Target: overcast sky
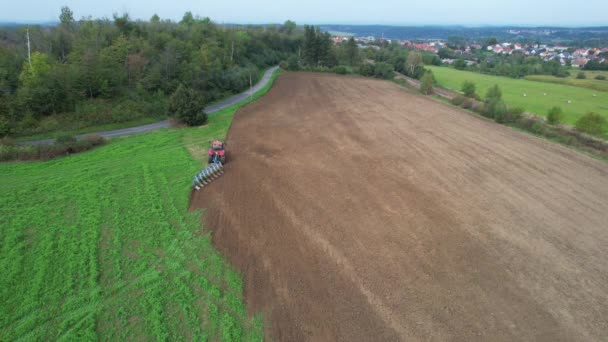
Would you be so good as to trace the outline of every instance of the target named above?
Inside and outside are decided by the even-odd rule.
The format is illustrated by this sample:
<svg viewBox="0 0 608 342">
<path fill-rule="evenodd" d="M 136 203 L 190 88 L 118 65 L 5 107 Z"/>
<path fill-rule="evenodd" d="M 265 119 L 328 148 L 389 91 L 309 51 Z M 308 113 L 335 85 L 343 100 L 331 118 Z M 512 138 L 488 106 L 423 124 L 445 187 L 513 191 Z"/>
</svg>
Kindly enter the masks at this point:
<svg viewBox="0 0 608 342">
<path fill-rule="evenodd" d="M 547 25 L 574 26 L 608 26 L 608 0 L 588 0 L 582 1 L 560 0 L 408 0 L 368 0 L 364 1 L 342 0 L 273 1 L 267 0 L 99 0 L 95 1 L 73 0 L 0 0 L 0 21 L 26 22 L 57 21 L 61 6 L 68 5 L 78 19 L 84 16 L 103 17 L 111 17 L 113 13 L 129 13 L 132 18 L 147 19 L 156 13 L 163 19 L 179 20 L 186 11 L 192 11 L 195 15 L 206 16 L 217 22 L 244 23 L 280 23 L 290 18 L 300 24 L 373 24 L 407 25 L 441 24 L 446 25 L 456 24 L 473 26 L 480 25 L 526 25 L 530 26 Z"/>
</svg>

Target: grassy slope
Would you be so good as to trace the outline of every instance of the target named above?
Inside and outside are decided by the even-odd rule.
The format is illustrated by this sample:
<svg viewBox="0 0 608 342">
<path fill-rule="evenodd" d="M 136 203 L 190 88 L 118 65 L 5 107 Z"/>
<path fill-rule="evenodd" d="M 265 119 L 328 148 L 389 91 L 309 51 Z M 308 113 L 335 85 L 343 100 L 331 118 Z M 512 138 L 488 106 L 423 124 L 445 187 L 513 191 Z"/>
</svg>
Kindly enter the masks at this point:
<svg viewBox="0 0 608 342">
<path fill-rule="evenodd" d="M 475 82 L 479 95 L 484 96 L 488 88 L 495 84 L 499 85 L 502 90 L 505 102 L 511 106 L 519 106 L 530 112 L 545 116 L 552 106 L 560 106 L 564 112 L 564 122 L 572 125 L 581 116 L 588 112 L 592 111 L 608 117 L 608 94 L 587 89 L 563 85 L 514 79 L 456 70 L 451 68 L 426 66 L 431 69 L 440 85 L 449 89 L 460 90 L 462 83 L 466 80 Z M 572 100 L 571 104 L 567 104 L 567 100 Z M 526 93 L 526 98 L 522 95 Z M 593 94 L 598 95 L 593 98 Z"/>
<path fill-rule="evenodd" d="M 0 234 L 0 303 L 0 340 L 54 340 L 59 339 L 90 340 L 162 339 L 167 340 L 259 340 L 263 338 L 261 318 L 248 319 L 242 299 L 242 280 L 213 249 L 209 235 L 201 232 L 199 213 L 187 213 L 191 177 L 203 166 L 189 151 L 198 151 L 210 138 L 225 136 L 235 111 L 245 102 L 214 114 L 206 127 L 178 130 L 165 130 L 121 139 L 111 144 L 86 153 L 45 162 L 0 164 L 0 214 L 2 218 Z M 260 96 L 269 89 L 269 85 L 256 94 Z"/>
</svg>

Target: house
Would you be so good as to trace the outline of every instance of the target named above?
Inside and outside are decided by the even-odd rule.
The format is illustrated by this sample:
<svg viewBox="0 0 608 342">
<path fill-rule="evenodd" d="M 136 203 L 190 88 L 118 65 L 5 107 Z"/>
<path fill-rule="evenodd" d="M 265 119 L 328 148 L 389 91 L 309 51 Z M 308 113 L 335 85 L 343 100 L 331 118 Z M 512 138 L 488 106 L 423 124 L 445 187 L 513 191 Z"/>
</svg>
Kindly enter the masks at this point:
<svg viewBox="0 0 608 342">
<path fill-rule="evenodd" d="M 415 49 L 427 51 L 435 53 L 439 52 L 438 51 L 438 49 L 434 46 L 428 44 L 424 44 L 413 44 L 413 48 Z"/>
<path fill-rule="evenodd" d="M 573 66 L 571 67 L 576 67 L 580 68 L 584 67 L 587 63 L 588 62 L 587 58 L 583 57 L 581 57 L 574 59 L 571 64 Z"/>
</svg>

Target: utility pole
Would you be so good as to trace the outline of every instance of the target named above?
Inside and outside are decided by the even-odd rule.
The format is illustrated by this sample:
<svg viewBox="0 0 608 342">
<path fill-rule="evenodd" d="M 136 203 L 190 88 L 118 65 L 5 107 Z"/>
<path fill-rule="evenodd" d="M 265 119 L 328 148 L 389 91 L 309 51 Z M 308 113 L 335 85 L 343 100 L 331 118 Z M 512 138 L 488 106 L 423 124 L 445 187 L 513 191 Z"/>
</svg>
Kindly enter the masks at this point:
<svg viewBox="0 0 608 342">
<path fill-rule="evenodd" d="M 26 30 L 27 35 L 27 39 L 28 57 L 28 61 L 30 68 L 32 67 L 31 58 L 30 37 L 29 39 L 29 26 Z"/>
</svg>

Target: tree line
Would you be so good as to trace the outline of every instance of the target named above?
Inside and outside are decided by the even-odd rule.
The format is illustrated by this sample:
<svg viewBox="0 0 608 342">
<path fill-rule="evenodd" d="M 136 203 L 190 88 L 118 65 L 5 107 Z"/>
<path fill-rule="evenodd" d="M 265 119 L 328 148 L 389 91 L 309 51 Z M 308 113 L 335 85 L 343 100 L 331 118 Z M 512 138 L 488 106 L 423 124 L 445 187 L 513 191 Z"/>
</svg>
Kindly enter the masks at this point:
<svg viewBox="0 0 608 342">
<path fill-rule="evenodd" d="M 187 12 L 179 22 L 164 20 L 155 14 L 149 21 L 132 20 L 128 14 L 114 15 L 112 19 L 75 18 L 69 7 L 62 7 L 57 26 L 45 27 L 40 26 L 0 28 L 0 136 L 19 136 L 64 130 L 72 130 L 95 125 L 130 121 L 153 117 L 159 118 L 187 111 L 186 117 L 176 114 L 185 123 L 198 124 L 205 122 L 206 117 L 196 112 L 196 108 L 229 95 L 242 91 L 257 81 L 263 70 L 269 66 L 279 64 L 285 69 L 332 71 L 342 74 L 351 73 L 391 80 L 395 71 L 420 79 L 424 73 L 423 64 L 440 64 L 437 55 L 408 50 L 398 45 L 379 40 L 365 47 L 361 46 L 352 38 L 335 44 L 330 34 L 314 26 L 299 27 L 289 19 L 282 25 L 259 26 L 221 25 Z M 31 45 L 31 58 L 28 54 L 27 42 L 28 32 Z"/>
</svg>

